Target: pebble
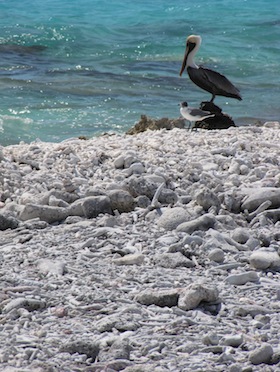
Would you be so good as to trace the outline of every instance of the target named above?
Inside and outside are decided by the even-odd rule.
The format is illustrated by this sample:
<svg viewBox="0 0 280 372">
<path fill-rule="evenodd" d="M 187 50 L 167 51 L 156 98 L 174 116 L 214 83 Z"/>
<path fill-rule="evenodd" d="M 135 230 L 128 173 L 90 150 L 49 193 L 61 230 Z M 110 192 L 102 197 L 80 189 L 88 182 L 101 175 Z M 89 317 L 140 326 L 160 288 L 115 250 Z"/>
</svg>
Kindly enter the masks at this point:
<svg viewBox="0 0 280 372">
<path fill-rule="evenodd" d="M 219 300 L 219 291 L 215 286 L 198 284 L 192 284 L 185 289 L 183 289 L 179 296 L 178 307 L 184 310 L 188 310 L 195 309 L 202 301 L 207 302 L 215 302 Z"/>
<path fill-rule="evenodd" d="M 258 365 L 263 363 L 265 364 L 269 363 L 273 355 L 273 349 L 271 345 L 269 344 L 263 344 L 263 345 L 256 349 L 251 352 L 250 351 L 249 358 L 250 362 L 255 365 Z"/>
<path fill-rule="evenodd" d="M 247 271 L 247 272 L 230 275 L 226 278 L 226 282 L 233 285 L 243 285 L 249 282 L 257 282 L 259 281 L 259 277 L 257 273 L 254 271 Z"/>
<path fill-rule="evenodd" d="M 262 270 L 270 268 L 273 269 L 280 269 L 280 257 L 276 251 L 272 251 L 263 249 L 260 249 L 253 252 L 252 253 L 249 258 L 250 264 L 250 265 L 256 269 L 260 269 Z"/>
<path fill-rule="evenodd" d="M 37 142 L 0 147 L 0 254 L 1 266 L 0 316 L 1 368 L 28 371 L 43 369 L 65 372 L 74 370 L 177 371 L 249 371 L 265 369 L 271 371 L 279 369 L 279 233 L 279 131 L 271 127 L 257 127 L 253 125 L 217 131 L 188 132 L 181 129 L 142 132 L 134 136 L 107 134 L 86 141 L 70 139 L 61 143 Z M 263 349 L 270 357 L 255 358 Z"/>
<path fill-rule="evenodd" d="M 157 222 L 158 226 L 170 231 L 171 230 L 175 230 L 178 225 L 189 220 L 190 216 L 186 209 L 181 207 L 176 207 L 172 208 L 169 208 L 165 209 L 160 217 Z"/>
</svg>

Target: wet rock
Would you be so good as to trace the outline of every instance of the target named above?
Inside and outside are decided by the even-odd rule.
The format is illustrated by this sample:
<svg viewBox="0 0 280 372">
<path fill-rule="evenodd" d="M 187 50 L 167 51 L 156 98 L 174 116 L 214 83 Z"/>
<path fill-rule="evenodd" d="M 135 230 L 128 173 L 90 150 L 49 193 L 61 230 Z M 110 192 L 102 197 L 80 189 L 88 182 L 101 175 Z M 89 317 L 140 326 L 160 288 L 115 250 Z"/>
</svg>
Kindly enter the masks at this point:
<svg viewBox="0 0 280 372">
<path fill-rule="evenodd" d="M 181 207 L 176 207 L 172 208 L 168 208 L 163 211 L 163 213 L 158 220 L 158 226 L 163 228 L 167 230 L 173 230 L 182 223 L 188 221 L 190 217 L 190 215 L 187 211 L 187 210 Z"/>
<path fill-rule="evenodd" d="M 203 301 L 208 303 L 215 302 L 219 300 L 219 293 L 217 287 L 206 284 L 192 284 L 189 286 L 180 293 L 178 304 L 178 307 L 184 310 L 189 310 L 194 309 Z"/>
<path fill-rule="evenodd" d="M 271 345 L 269 344 L 263 344 L 262 346 L 250 352 L 249 356 L 249 360 L 252 364 L 257 365 L 264 363 L 265 364 L 269 363 L 273 355 L 273 349 Z"/>
<path fill-rule="evenodd" d="M 140 303 L 144 305 L 151 305 L 153 304 L 162 307 L 172 307 L 177 305 L 179 297 L 179 294 L 177 289 L 162 290 L 154 289 L 146 289 L 135 296 L 135 300 Z"/>
</svg>

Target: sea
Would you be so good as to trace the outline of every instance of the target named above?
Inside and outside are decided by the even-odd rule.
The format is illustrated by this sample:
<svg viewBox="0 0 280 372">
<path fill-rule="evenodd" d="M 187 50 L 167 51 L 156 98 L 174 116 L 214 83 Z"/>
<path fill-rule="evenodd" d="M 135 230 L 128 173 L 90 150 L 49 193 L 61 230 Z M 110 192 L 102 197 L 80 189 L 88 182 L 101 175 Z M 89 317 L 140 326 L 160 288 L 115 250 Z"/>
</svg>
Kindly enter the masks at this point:
<svg viewBox="0 0 280 372">
<path fill-rule="evenodd" d="M 83 136 L 90 138 L 106 132 L 123 133 L 134 125 L 143 114 L 153 118 L 176 118 L 180 116 L 178 103 L 186 100 L 190 106 L 199 107 L 201 101 L 208 101 L 212 95 L 193 84 L 186 73 L 179 77 L 187 36 L 191 34 L 202 35 L 202 45 L 196 56 L 197 63 L 226 75 L 241 91 L 243 101 L 217 96 L 214 102 L 231 116 L 237 125 L 247 125 L 280 120 L 280 0 L 156 0 L 150 1 L 110 0 L 0 0 L 0 146 L 35 141 L 59 142 L 72 137 Z"/>
</svg>

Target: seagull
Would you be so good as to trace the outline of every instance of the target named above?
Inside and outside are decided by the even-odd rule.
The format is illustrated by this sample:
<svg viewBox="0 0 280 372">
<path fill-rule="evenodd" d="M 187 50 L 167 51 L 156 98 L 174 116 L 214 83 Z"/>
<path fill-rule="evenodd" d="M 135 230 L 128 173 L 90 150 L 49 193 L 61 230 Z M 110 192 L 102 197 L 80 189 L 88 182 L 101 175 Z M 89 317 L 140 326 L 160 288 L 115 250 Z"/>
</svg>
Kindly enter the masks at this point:
<svg viewBox="0 0 280 372">
<path fill-rule="evenodd" d="M 239 90 L 223 75 L 217 72 L 197 65 L 194 61 L 194 57 L 198 50 L 201 44 L 201 36 L 197 35 L 191 35 L 187 38 L 186 45 L 186 49 L 180 73 L 180 77 L 186 68 L 190 78 L 196 85 L 212 94 L 211 102 L 215 101 L 214 100 L 216 95 L 234 98 L 240 100 L 242 100 Z"/>
<path fill-rule="evenodd" d="M 216 115 L 211 113 L 210 111 L 206 111 L 196 108 L 189 107 L 187 102 L 183 102 L 181 103 L 180 104 L 180 112 L 183 117 L 190 122 L 190 125 L 189 130 L 191 131 L 193 127 L 193 123 L 197 122 L 198 121 L 202 121 L 207 118 L 213 117 Z"/>
</svg>

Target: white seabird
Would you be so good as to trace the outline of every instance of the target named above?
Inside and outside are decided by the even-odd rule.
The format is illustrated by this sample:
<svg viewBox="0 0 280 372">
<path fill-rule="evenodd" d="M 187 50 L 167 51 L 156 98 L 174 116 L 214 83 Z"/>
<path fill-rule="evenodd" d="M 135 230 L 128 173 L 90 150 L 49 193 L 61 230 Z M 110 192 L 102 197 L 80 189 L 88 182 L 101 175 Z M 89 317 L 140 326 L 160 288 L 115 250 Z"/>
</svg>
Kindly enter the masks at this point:
<svg viewBox="0 0 280 372">
<path fill-rule="evenodd" d="M 216 95 L 234 98 L 240 100 L 242 100 L 239 90 L 223 75 L 217 72 L 197 65 L 194 61 L 194 57 L 198 50 L 201 44 L 201 37 L 198 35 L 191 35 L 187 38 L 186 45 L 186 49 L 180 73 L 180 77 L 186 68 L 190 78 L 196 85 L 212 94 L 211 102 L 215 101 L 214 100 Z"/>
<path fill-rule="evenodd" d="M 201 109 L 189 107 L 187 102 L 184 102 L 180 103 L 180 112 L 183 117 L 190 122 L 190 125 L 189 130 L 191 131 L 193 127 L 193 124 L 198 121 L 202 121 L 207 118 L 214 117 L 215 115 L 216 114 L 211 114 L 211 112 L 202 110 Z"/>
</svg>

